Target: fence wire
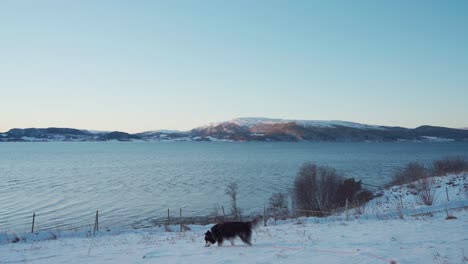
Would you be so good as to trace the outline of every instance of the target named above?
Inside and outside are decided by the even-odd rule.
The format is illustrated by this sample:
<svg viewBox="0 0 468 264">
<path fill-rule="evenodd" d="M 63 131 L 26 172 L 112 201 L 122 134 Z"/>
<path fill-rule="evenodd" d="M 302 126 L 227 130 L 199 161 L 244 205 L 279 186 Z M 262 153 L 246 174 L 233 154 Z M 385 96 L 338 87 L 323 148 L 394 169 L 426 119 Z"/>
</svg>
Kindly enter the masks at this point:
<svg viewBox="0 0 468 264">
<path fill-rule="evenodd" d="M 268 208 L 264 205 L 258 205 L 254 213 L 236 216 L 230 213 L 217 212 L 209 215 L 203 214 L 201 210 L 192 210 L 184 208 L 172 209 L 162 209 L 155 211 L 158 213 L 151 217 L 143 218 L 134 222 L 125 221 L 107 220 L 105 216 L 99 215 L 98 221 L 99 231 L 115 229 L 135 229 L 159 227 L 174 225 L 184 226 L 193 225 L 206 225 L 214 223 L 229 221 L 249 221 L 255 219 L 261 219 L 264 225 L 276 224 L 277 221 L 289 219 L 305 219 L 302 217 L 310 217 L 308 221 L 319 223 L 327 223 L 348 220 L 346 216 L 346 212 L 357 208 L 356 206 L 342 207 L 330 212 L 324 211 L 319 211 L 295 208 L 288 208 L 288 215 L 283 215 L 277 214 L 273 208 Z M 29 217 L 31 225 L 19 229 L 28 233 L 32 232 L 37 233 L 48 231 L 57 232 L 87 230 L 92 231 L 96 224 L 95 213 L 89 213 L 89 220 L 85 221 L 81 220 L 77 221 L 63 221 L 55 219 L 47 222 L 42 220 L 40 212 L 34 215 L 34 226 L 32 226 L 33 216 Z M 460 201 L 453 201 L 443 204 L 428 206 L 417 208 L 401 208 L 397 210 L 387 212 L 367 213 L 360 214 L 360 218 L 393 219 L 407 217 L 417 217 L 430 215 L 434 213 L 463 208 L 468 208 L 468 200 L 462 200 Z M 6 230 L 1 230 L 4 234 L 13 233 Z M 355 218 L 349 217 L 349 221 Z M 356 216 L 355 211 L 352 216 Z"/>
</svg>

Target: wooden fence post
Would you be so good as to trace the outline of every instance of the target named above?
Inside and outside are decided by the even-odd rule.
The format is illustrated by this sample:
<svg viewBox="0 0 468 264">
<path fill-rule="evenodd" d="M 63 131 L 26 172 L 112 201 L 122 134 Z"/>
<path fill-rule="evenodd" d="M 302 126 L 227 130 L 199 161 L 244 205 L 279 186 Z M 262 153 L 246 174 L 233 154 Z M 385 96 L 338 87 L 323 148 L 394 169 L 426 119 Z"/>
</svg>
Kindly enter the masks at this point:
<svg viewBox="0 0 468 264">
<path fill-rule="evenodd" d="M 348 198 L 346 198 L 346 220 L 349 221 L 349 217 L 348 206 Z"/>
<path fill-rule="evenodd" d="M 98 209 L 96 212 L 95 218 L 95 222 L 93 235 L 95 235 L 96 231 L 99 231 L 98 220 Z"/>
<path fill-rule="evenodd" d="M 168 207 L 167 216 L 167 226 L 171 225 L 170 224 L 170 210 Z"/>
<path fill-rule="evenodd" d="M 35 211 L 33 214 L 32 226 L 31 233 L 34 233 L 35 217 Z"/>
<path fill-rule="evenodd" d="M 276 223 L 277 219 L 276 207 L 273 207 L 274 215 L 274 222 L 276 227 L 277 223 L 277 221 Z"/>
<path fill-rule="evenodd" d="M 446 196 L 447 200 L 446 207 L 446 212 L 447 218 L 449 217 L 448 204 L 450 200 L 449 201 L 449 196 L 447 187 L 445 188 L 446 192 Z"/>
</svg>

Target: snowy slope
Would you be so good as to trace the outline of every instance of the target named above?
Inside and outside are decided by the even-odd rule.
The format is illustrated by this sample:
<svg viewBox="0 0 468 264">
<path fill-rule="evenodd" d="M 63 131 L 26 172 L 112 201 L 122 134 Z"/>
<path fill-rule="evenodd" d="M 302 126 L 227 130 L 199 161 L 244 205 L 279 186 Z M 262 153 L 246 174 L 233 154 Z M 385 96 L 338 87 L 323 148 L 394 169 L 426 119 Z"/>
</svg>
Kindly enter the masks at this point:
<svg viewBox="0 0 468 264">
<path fill-rule="evenodd" d="M 259 227 L 253 236 L 253 247 L 246 246 L 237 241 L 235 246 L 227 245 L 221 247 L 213 246 L 205 249 L 203 238 L 204 231 L 209 227 L 192 226 L 193 230 L 182 233 L 153 231 L 149 230 L 129 232 L 110 236 L 103 234 L 93 237 L 66 238 L 37 242 L 0 245 L 0 263 L 175 263 L 332 263 L 390 263 L 391 259 L 399 263 L 464 263 L 468 255 L 468 211 L 455 212 L 457 220 L 444 220 L 444 215 L 436 215 L 428 219 L 390 220 L 365 220 L 346 222 L 332 222 L 328 224 L 317 224 L 312 221 L 296 221 L 275 226 Z"/>
<path fill-rule="evenodd" d="M 404 210 L 409 215 L 413 210 L 416 215 L 422 207 L 422 209 L 428 207 L 421 202 L 421 198 L 417 194 L 415 187 L 416 182 L 410 184 L 406 184 L 401 186 L 394 186 L 384 190 L 380 193 L 382 196 L 372 199 L 365 207 L 365 213 L 372 214 L 383 214 L 389 212 L 394 212 L 400 208 Z M 463 173 L 459 174 L 450 174 L 444 177 L 433 177 L 431 178 L 434 189 L 434 203 L 432 207 L 444 209 L 447 205 L 456 204 L 467 201 L 468 199 L 468 173 Z M 448 194 L 448 201 L 447 198 L 447 192 Z"/>
<path fill-rule="evenodd" d="M 92 237 L 92 227 L 81 231 L 57 232 L 17 235 L 21 239 L 15 243 L 7 242 L 16 235 L 0 234 L 0 263 L 224 263 L 347 263 L 466 263 L 468 259 L 468 209 L 467 185 L 468 173 L 435 178 L 435 187 L 440 198 L 433 207 L 424 206 L 413 196 L 410 186 L 393 187 L 384 191 L 381 197 L 371 201 L 367 206 L 364 214 L 353 214 L 347 222 L 342 214 L 326 218 L 303 218 L 280 221 L 275 225 L 273 219 L 269 220 L 266 227 L 260 225 L 253 234 L 253 247 L 243 245 L 239 239 L 234 247 L 227 243 L 222 247 L 204 247 L 204 232 L 212 226 L 189 225 L 191 230 L 184 232 L 166 232 L 164 227 L 159 227 L 136 230 L 102 230 Z M 434 213 L 411 216 L 411 210 L 401 219 L 397 217 L 377 217 L 381 214 L 393 212 L 402 200 L 405 207 L 419 209 L 433 209 Z M 445 211 L 441 211 L 436 207 L 450 204 L 446 201 L 445 186 L 448 190 L 450 203 L 457 206 L 449 212 L 458 219 L 445 220 L 446 215 Z M 178 230 L 179 226 L 171 226 L 170 230 Z"/>
</svg>

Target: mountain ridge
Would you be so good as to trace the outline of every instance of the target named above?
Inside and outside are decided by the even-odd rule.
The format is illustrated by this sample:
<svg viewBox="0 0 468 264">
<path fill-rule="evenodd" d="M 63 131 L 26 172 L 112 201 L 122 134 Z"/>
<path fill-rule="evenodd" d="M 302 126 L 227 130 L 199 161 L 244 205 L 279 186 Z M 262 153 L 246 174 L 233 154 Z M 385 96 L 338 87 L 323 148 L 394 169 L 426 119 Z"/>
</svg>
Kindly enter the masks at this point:
<svg viewBox="0 0 468 264">
<path fill-rule="evenodd" d="M 135 133 L 128 133 L 120 131 L 100 131 L 80 129 L 51 127 L 47 128 L 14 128 L 0 134 L 0 142 L 57 141 L 186 141 L 279 141 L 294 142 L 309 141 L 316 142 L 327 141 L 336 142 L 393 141 L 468 141 L 468 130 L 426 125 L 420 126 L 413 129 L 395 126 L 385 126 L 364 124 L 347 121 L 335 120 L 302 120 L 253 117 L 244 117 L 221 122 L 217 122 L 195 128 L 188 131 L 166 130 L 158 130 Z"/>
</svg>

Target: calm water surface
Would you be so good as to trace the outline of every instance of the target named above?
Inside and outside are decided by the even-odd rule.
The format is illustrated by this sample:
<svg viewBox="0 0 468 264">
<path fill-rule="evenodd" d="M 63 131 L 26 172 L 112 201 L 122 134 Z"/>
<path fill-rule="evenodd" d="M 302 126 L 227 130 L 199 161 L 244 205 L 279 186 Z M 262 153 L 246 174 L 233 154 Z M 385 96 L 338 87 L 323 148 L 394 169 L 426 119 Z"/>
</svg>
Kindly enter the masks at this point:
<svg viewBox="0 0 468 264">
<path fill-rule="evenodd" d="M 96 210 L 100 211 L 100 220 L 105 225 L 127 225 L 152 217 L 164 217 L 169 207 L 177 216 L 181 207 L 186 215 L 208 215 L 215 207 L 223 205 L 228 208 L 229 202 L 223 190 L 227 182 L 235 181 L 239 183 L 239 205 L 247 212 L 261 211 L 271 193 L 284 191 L 292 185 L 294 177 L 303 162 L 314 161 L 321 165 L 330 165 L 348 177 L 354 177 L 366 183 L 380 186 L 388 181 L 392 174 L 407 162 L 416 161 L 428 164 L 434 159 L 450 155 L 468 155 L 468 142 L 428 143 L 401 142 L 389 143 L 279 143 L 251 142 L 247 143 L 217 142 L 127 142 L 84 143 L 58 142 L 54 143 L 0 143 L 0 231 L 27 232 L 30 228 L 31 216 L 34 211 L 37 215 L 36 221 L 38 230 L 52 228 L 60 229 L 85 224 L 92 224 Z"/>
</svg>

